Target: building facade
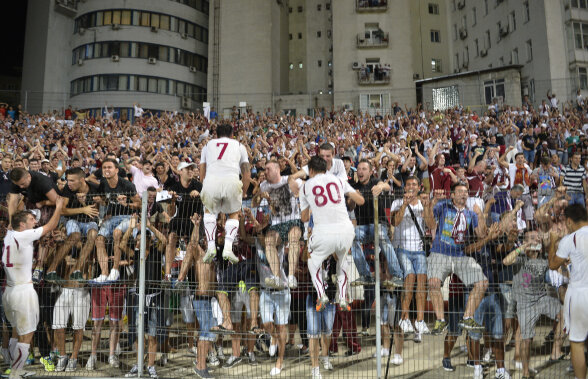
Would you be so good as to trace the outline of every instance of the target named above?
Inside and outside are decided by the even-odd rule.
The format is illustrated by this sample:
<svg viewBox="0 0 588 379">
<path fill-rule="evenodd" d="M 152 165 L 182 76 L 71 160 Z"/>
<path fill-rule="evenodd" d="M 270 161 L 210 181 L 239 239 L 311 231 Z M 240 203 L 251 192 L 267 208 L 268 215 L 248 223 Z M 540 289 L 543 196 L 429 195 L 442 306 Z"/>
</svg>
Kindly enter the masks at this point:
<svg viewBox="0 0 588 379">
<path fill-rule="evenodd" d="M 206 98 L 208 59 L 208 24 L 209 4 L 207 0 L 94 0 L 77 1 L 73 0 L 30 0 L 28 5 L 21 101 L 29 112 L 42 112 L 71 106 L 78 109 L 88 109 L 96 113 L 105 106 L 115 107 L 121 118 L 129 118 L 133 104 L 138 103 L 145 109 L 173 111 L 189 111 L 201 107 Z"/>
</svg>

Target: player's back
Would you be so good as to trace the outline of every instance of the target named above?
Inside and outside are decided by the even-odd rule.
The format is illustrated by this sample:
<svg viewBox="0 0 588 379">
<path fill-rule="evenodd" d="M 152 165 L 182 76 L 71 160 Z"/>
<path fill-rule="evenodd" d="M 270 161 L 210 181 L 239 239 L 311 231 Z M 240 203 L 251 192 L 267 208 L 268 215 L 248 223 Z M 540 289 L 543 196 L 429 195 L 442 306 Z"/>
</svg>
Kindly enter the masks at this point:
<svg viewBox="0 0 588 379">
<path fill-rule="evenodd" d="M 316 175 L 305 183 L 303 188 L 305 200 L 308 204 L 312 212 L 315 227 L 328 224 L 351 224 L 346 208 L 345 193 L 354 191 L 347 182 L 343 182 L 332 174 L 326 173 Z"/>
<path fill-rule="evenodd" d="M 11 287 L 17 285 L 31 283 L 32 279 L 33 257 L 34 252 L 33 243 L 41 237 L 43 227 L 27 230 L 22 232 L 14 231 L 8 231 L 4 240 L 4 248 L 2 254 L 2 263 L 6 274 L 7 286 Z"/>
<path fill-rule="evenodd" d="M 225 137 L 210 140 L 203 149 L 201 163 L 206 163 L 206 177 L 210 176 L 225 177 L 230 176 L 238 178 L 240 173 L 240 164 L 248 162 L 247 152 L 244 146 L 234 139 Z"/>
</svg>

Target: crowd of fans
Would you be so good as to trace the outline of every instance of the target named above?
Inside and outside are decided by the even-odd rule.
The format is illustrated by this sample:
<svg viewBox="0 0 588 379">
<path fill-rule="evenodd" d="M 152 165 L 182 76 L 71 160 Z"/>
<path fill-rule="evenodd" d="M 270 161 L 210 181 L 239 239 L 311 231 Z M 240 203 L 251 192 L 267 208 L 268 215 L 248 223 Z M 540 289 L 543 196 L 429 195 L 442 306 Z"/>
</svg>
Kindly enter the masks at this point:
<svg viewBox="0 0 588 379">
<path fill-rule="evenodd" d="M 284 366 L 284 353 L 298 325 L 301 355 L 320 337 L 320 363 L 326 371 L 333 368 L 328 355 L 338 352 L 337 337 L 342 326 L 349 356 L 362 351 L 358 333 L 368 334 L 375 285 L 382 286 L 382 355 L 396 365 L 403 365 L 402 346 L 408 336 L 421 343 L 425 334 L 446 334 L 443 369 L 453 371 L 450 354 L 462 328 L 469 332 L 468 361 L 474 368 L 474 377 L 481 378 L 484 358 L 495 356 L 497 378 L 509 378 L 504 346 L 516 344 L 512 370 L 522 370 L 525 377 L 531 376 L 530 347 L 541 314 L 553 319 L 551 360 L 563 359 L 562 306 L 568 275 L 567 269 L 548 270 L 547 249 L 567 233 L 563 212 L 569 204 L 587 204 L 588 118 L 581 95 L 576 105 L 493 106 L 481 115 L 462 107 L 440 111 L 395 106 L 387 115 L 316 109 L 315 116 L 291 116 L 269 109 L 219 120 L 217 115 L 166 113 L 156 116 L 136 105 L 134 122 L 116 120 L 106 107 L 104 118 L 55 112 L 33 115 L 0 107 L 0 195 L 5 199 L 3 226 L 18 209 L 32 209 L 41 225 L 49 221 L 58 195 L 66 199 L 59 228 L 39 242 L 33 276 L 41 303 L 41 320 L 35 342 L 46 370 L 76 371 L 86 320 L 92 315 L 92 345 L 84 367 L 94 371 L 107 307 L 110 332 L 108 365 L 117 368 L 123 313 L 128 317 L 127 347 L 137 344 L 136 315 L 138 296 L 141 196 L 147 196 L 146 277 L 147 368 L 154 378 L 156 352 L 163 352 L 161 364 L 170 350 L 169 331 L 176 313 L 181 314 L 187 350 L 197 356 L 195 370 L 200 377 L 211 377 L 206 367 L 233 367 L 244 360 L 253 365 L 260 349 L 278 358 L 271 374 L 278 375 Z M 351 312 L 335 303 L 337 283 L 329 281 L 337 262 L 333 257 L 323 263 L 326 291 L 333 303 L 319 314 L 313 310 L 317 299 L 306 267 L 312 223 L 302 223 L 297 193 L 308 172 L 305 167 L 314 155 L 326 160 L 327 170 L 359 191 L 366 203 L 348 206 L 356 236 L 348 258 L 357 271 L 350 288 Z M 206 256 L 208 242 L 222 246 L 231 219 L 218 217 L 216 236 L 204 235 L 200 176 L 201 152 L 221 125 L 231 125 L 234 137 L 245 146 L 251 166 L 251 185 L 245 191 L 231 258 Z M 378 197 L 382 275 L 380 284 L 374 280 L 374 196 Z M 65 336 L 70 315 L 74 335 L 72 351 L 65 351 Z M 450 276 L 448 312 L 444 312 L 443 283 Z M 203 343 L 214 344 L 209 354 L 197 354 Z M 221 342 L 222 337 L 232 339 L 229 357 Z M 212 320 L 198 312 L 211 307 L 215 316 Z M 434 315 L 425 315 L 428 292 Z M 168 306 L 173 295 L 179 298 L 176 308 Z M 1 355 L 9 362 L 6 340 Z M 393 353 L 389 333 L 396 334 Z M 485 351 L 479 347 L 483 334 Z"/>
</svg>

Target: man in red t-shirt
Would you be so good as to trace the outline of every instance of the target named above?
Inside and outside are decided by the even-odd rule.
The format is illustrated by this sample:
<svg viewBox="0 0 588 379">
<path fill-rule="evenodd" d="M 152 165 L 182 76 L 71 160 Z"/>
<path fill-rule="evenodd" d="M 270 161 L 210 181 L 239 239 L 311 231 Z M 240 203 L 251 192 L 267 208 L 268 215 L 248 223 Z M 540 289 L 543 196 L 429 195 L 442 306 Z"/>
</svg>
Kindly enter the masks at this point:
<svg viewBox="0 0 588 379">
<path fill-rule="evenodd" d="M 442 153 L 437 154 L 439 143 L 438 141 L 433 148 L 429 160 L 429 167 L 428 167 L 430 186 L 432 195 L 437 191 L 443 191 L 446 197 L 448 198 L 450 193 L 451 185 L 458 182 L 458 180 L 455 171 L 452 167 L 445 167 L 445 155 Z"/>
<path fill-rule="evenodd" d="M 486 161 L 476 152 L 475 156 L 470 162 L 466 176 L 468 182 L 469 192 L 469 196 L 466 204 L 467 208 L 473 210 L 475 204 L 477 204 L 480 210 L 484 210 L 484 203 L 482 196 L 484 189 L 484 185 L 486 165 Z"/>
</svg>

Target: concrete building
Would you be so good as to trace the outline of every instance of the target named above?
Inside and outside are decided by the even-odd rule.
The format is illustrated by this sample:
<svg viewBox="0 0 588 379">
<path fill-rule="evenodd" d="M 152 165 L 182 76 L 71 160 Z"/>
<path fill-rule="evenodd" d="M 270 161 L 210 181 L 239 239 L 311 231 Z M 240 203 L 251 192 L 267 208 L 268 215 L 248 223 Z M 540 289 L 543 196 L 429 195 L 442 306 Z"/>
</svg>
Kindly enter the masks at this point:
<svg viewBox="0 0 588 379">
<path fill-rule="evenodd" d="M 587 73 L 588 61 L 588 40 L 583 33 L 588 33 L 588 13 L 586 1 L 568 0 L 505 1 L 501 0 L 451 0 L 451 20 L 452 72 L 461 72 L 521 64 L 521 94 L 514 95 L 515 99 L 507 97 L 501 99 L 509 104 L 527 95 L 532 103 L 537 104 L 546 99 L 548 89 L 562 102 L 575 99 L 576 89 L 588 90 L 588 77 Z M 490 81 L 484 84 L 486 105 L 495 97 L 504 97 L 496 91 L 496 83 Z"/>
<path fill-rule="evenodd" d="M 108 0 L 95 1 L 59 0 L 54 1 L 38 0 L 29 0 L 27 16 L 21 102 L 30 113 L 64 108 L 71 104 L 73 108 L 86 109 L 96 112 L 107 104 L 116 107 L 120 117 L 128 118 L 134 102 L 146 109 L 163 110 L 189 110 L 200 108 L 206 96 L 208 61 L 208 21 L 209 5 L 207 0 Z"/>
</svg>

